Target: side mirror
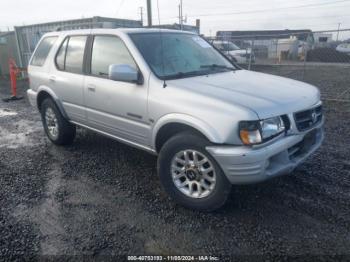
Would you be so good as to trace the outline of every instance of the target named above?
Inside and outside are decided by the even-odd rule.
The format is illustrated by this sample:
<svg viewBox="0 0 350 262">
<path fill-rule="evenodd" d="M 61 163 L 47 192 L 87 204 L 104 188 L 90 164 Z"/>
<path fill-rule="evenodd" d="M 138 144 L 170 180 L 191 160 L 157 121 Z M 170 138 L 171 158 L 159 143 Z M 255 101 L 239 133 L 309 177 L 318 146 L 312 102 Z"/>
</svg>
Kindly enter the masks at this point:
<svg viewBox="0 0 350 262">
<path fill-rule="evenodd" d="M 109 66 L 109 79 L 112 80 L 117 81 L 130 82 L 139 84 L 143 84 L 143 80 L 142 76 L 138 70 L 131 66 L 126 64 L 113 64 Z"/>
</svg>

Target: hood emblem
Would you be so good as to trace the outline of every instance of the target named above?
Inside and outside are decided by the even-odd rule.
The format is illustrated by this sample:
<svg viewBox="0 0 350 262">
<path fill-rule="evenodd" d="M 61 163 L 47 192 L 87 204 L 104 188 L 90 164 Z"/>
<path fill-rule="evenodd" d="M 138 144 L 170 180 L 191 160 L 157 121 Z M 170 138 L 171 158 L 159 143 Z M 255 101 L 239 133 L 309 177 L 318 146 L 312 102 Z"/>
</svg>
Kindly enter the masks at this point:
<svg viewBox="0 0 350 262">
<path fill-rule="evenodd" d="M 311 114 L 312 122 L 313 124 L 317 122 L 317 115 L 315 111 Z"/>
</svg>

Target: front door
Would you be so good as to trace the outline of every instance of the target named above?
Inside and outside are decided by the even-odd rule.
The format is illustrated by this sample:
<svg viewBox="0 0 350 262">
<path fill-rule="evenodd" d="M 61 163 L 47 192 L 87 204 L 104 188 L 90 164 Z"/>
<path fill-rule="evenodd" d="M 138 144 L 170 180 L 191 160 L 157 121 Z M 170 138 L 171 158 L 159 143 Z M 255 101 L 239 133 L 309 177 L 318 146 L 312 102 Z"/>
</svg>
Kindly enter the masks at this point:
<svg viewBox="0 0 350 262">
<path fill-rule="evenodd" d="M 92 44 L 90 73 L 86 76 L 84 85 L 85 101 L 89 126 L 96 128 L 107 133 L 138 144 L 148 145 L 150 128 L 147 116 L 147 84 L 139 85 L 135 83 L 127 82 L 115 81 L 108 79 L 108 72 L 110 64 L 127 64 L 137 69 L 137 65 L 122 40 L 116 36 L 95 35 Z"/>
</svg>

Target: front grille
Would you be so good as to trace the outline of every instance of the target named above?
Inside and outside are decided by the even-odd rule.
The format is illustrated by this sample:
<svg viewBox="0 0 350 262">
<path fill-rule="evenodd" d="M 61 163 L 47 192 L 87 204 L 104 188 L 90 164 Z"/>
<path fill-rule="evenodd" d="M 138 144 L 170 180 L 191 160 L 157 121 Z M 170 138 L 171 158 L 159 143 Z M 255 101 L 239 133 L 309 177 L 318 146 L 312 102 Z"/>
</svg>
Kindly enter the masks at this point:
<svg viewBox="0 0 350 262">
<path fill-rule="evenodd" d="M 299 131 L 305 131 L 313 127 L 322 121 L 323 114 L 322 111 L 322 105 L 318 106 L 318 107 L 303 111 L 295 113 L 294 116 L 295 122 L 297 127 Z"/>
</svg>

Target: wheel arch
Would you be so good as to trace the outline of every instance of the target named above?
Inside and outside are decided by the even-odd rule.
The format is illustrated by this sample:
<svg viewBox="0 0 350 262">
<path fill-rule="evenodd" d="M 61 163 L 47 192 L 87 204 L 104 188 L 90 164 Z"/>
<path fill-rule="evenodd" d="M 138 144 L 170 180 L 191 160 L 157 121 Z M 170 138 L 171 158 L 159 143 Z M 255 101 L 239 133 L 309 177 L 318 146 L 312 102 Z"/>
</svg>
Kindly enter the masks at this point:
<svg viewBox="0 0 350 262">
<path fill-rule="evenodd" d="M 68 118 L 68 117 L 61 102 L 56 95 L 50 88 L 46 87 L 43 86 L 38 89 L 37 101 L 37 105 L 39 112 L 41 109 L 41 105 L 43 101 L 47 98 L 51 98 L 54 102 L 62 114 L 67 120 Z"/>
<path fill-rule="evenodd" d="M 177 134 L 181 132 L 188 131 L 195 133 L 213 143 L 221 143 L 220 137 L 216 130 L 206 123 L 205 122 L 191 116 L 185 115 L 176 114 L 173 114 L 162 117 L 160 120 L 159 119 L 153 129 L 152 142 L 153 147 L 158 154 L 161 148 L 168 139 Z"/>
</svg>

